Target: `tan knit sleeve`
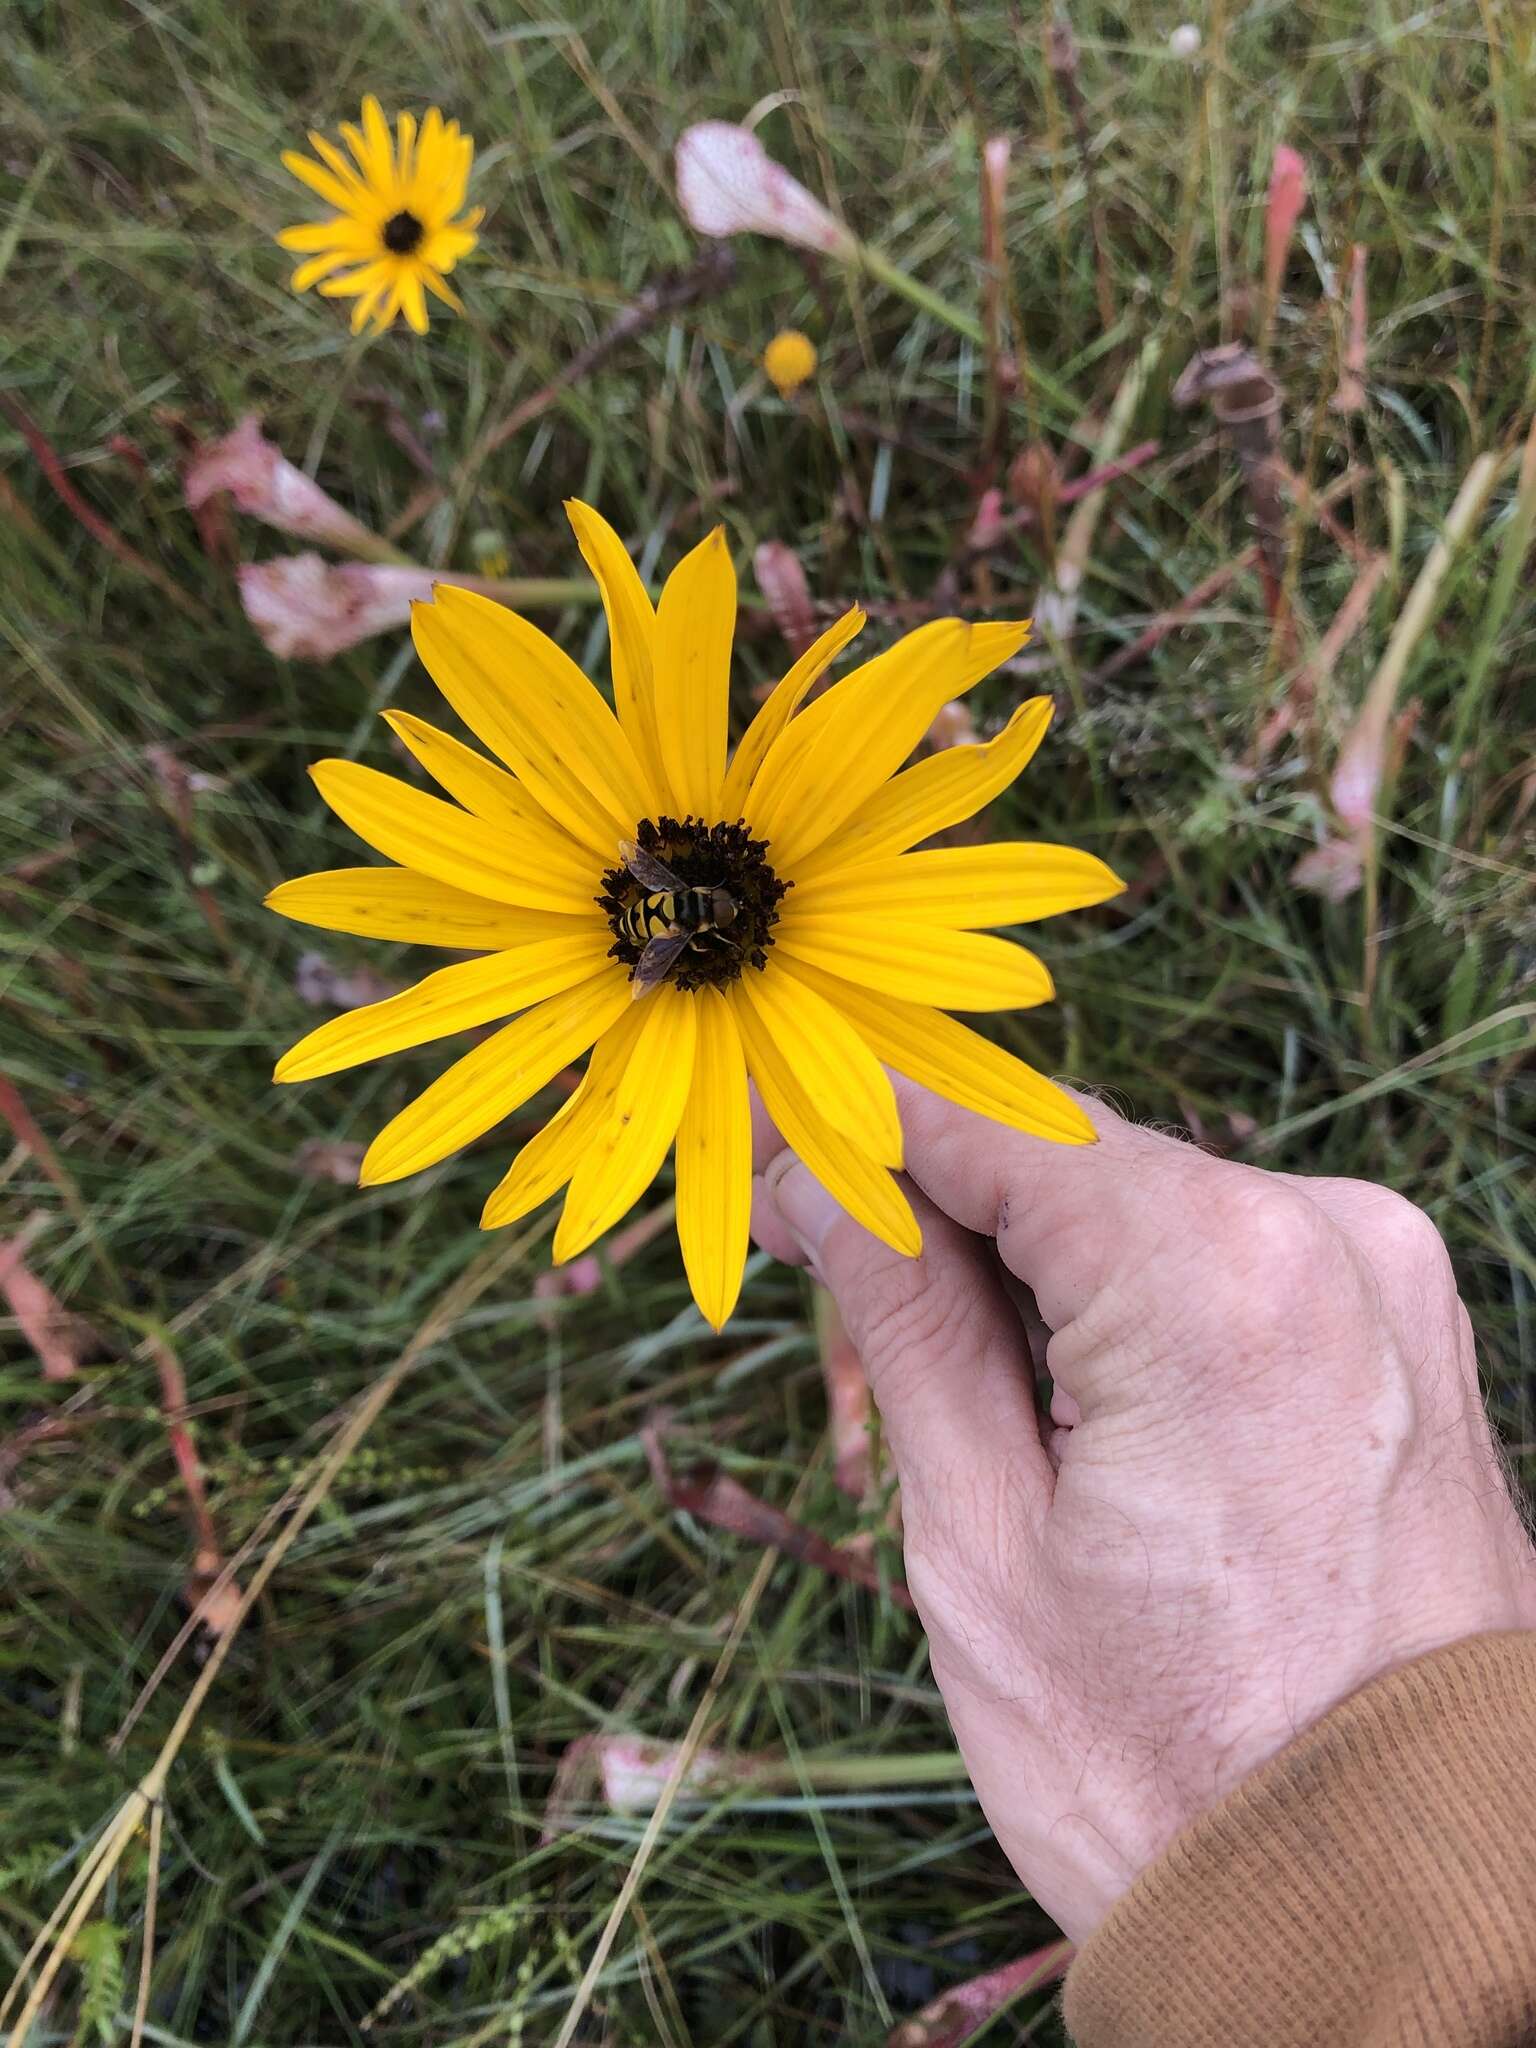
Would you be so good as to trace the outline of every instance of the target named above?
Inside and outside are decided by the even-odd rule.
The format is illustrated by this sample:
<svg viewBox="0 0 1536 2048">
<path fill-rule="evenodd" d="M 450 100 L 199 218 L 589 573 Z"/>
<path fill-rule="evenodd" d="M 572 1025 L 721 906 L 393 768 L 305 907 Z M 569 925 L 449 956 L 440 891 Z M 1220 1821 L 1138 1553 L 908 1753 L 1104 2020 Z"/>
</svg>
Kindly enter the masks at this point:
<svg viewBox="0 0 1536 2048">
<path fill-rule="evenodd" d="M 1084 1945 L 1065 1982 L 1065 2021 L 1078 2048 L 1418 2048 L 1529 2048 L 1536 2040 L 1536 1632 L 1472 1637 L 1395 1670 L 1344 1701 L 1177 1837 Z"/>
</svg>

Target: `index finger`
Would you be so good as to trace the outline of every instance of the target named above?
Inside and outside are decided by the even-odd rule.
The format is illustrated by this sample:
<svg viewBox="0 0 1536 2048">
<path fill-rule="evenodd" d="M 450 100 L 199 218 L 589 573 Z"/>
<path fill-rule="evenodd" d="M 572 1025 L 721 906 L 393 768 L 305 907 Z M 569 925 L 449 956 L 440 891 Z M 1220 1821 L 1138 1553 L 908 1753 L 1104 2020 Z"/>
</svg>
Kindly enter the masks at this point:
<svg viewBox="0 0 1536 2048">
<path fill-rule="evenodd" d="M 1187 1286 L 1190 1258 L 1213 1236 L 1231 1180 L 1251 1170 L 1204 1155 L 1186 1142 L 1135 1126 L 1095 1099 L 1073 1093 L 1098 1134 L 1094 1146 L 1059 1145 L 1013 1130 L 947 1102 L 915 1083 L 893 1076 L 904 1131 L 906 1173 L 937 1206 L 968 1230 L 994 1238 L 1006 1267 L 1033 1290 L 1046 1324 L 1060 1332 L 1116 1282 L 1145 1274 L 1149 1264 Z"/>
</svg>

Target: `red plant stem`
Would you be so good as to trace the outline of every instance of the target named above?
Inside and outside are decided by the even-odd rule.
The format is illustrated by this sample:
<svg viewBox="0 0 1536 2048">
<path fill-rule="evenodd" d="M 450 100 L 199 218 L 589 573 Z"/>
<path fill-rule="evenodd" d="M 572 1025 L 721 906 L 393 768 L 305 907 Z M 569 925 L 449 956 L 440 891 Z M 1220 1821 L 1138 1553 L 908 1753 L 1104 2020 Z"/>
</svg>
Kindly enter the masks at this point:
<svg viewBox="0 0 1536 2048">
<path fill-rule="evenodd" d="M 127 567 L 152 582 L 186 615 L 203 622 L 208 616 L 202 605 L 159 567 L 140 554 L 75 490 L 55 449 L 23 405 L 12 393 L 0 391 L 0 409 L 22 435 L 49 484 L 80 525 L 99 543 Z"/>
<path fill-rule="evenodd" d="M 1076 1951 L 1070 1942 L 1056 1940 L 1004 1966 L 952 1988 L 901 2025 L 888 2037 L 887 2048 L 962 2048 L 985 2022 L 998 2015 L 1023 1992 L 1051 1985 L 1064 1976 Z"/>
<path fill-rule="evenodd" d="M 1221 592 L 1243 571 L 1261 561 L 1260 547 L 1254 544 L 1203 579 L 1175 604 L 1160 614 L 1134 641 L 1119 649 L 1096 668 L 1086 680 L 1097 683 L 1110 679 L 1151 651 L 1169 634 L 1199 611 L 1210 599 Z"/>
<path fill-rule="evenodd" d="M 198 1570 L 215 1574 L 223 1567 L 222 1553 L 208 1503 L 200 1461 L 186 1420 L 187 1398 L 184 1376 L 178 1360 L 164 1341 L 153 1337 L 146 1342 L 158 1372 L 168 1436 L 179 1473 L 187 1494 L 198 1552 Z"/>
<path fill-rule="evenodd" d="M 1007 190 L 1010 148 L 1007 137 L 993 137 L 983 147 L 980 177 L 980 203 L 982 246 L 982 305 L 987 367 L 986 420 L 980 469 L 985 482 L 991 484 L 1001 455 L 1007 396 L 1003 360 L 1003 298 L 1007 269 L 1004 220 Z"/>
<path fill-rule="evenodd" d="M 1106 334 L 1115 326 L 1116 310 L 1108 260 L 1106 230 L 1099 196 L 1085 103 L 1078 80 L 1079 50 L 1071 25 L 1063 11 L 1052 19 L 1046 29 L 1046 62 L 1061 90 L 1072 124 L 1084 185 L 1095 264 L 1095 275 L 1101 331 Z"/>
<path fill-rule="evenodd" d="M 912 1596 L 902 1581 L 883 1578 L 874 1564 L 863 1555 L 837 1547 L 756 1496 L 716 1466 L 705 1464 L 679 1476 L 667 1463 L 662 1443 L 664 1425 L 653 1421 L 642 1433 L 655 1482 L 669 1504 L 707 1523 L 872 1591 L 885 1591 L 894 1603 L 909 1611 L 916 1611 Z"/>
<path fill-rule="evenodd" d="M 1021 506 L 1003 517 L 991 531 L 984 546 L 977 548 L 968 543 L 958 550 L 936 585 L 934 595 L 940 603 L 952 603 L 963 578 L 979 559 L 1000 547 L 1012 535 L 1031 529 L 1040 522 L 1040 508 L 1035 504 Z M 1150 440 L 1137 445 L 1117 459 L 1054 489 L 1051 496 L 1055 506 L 1071 505 L 1144 466 L 1162 451 L 1160 441 Z"/>
<path fill-rule="evenodd" d="M 619 346 L 692 304 L 719 295 L 735 277 L 735 254 L 723 243 L 707 244 L 697 261 L 686 271 L 664 273 L 642 289 L 593 342 L 576 352 L 548 382 L 488 430 L 469 461 L 472 472 L 519 431 L 547 410 L 563 392 L 592 374 Z"/>
<path fill-rule="evenodd" d="M 17 1141 L 37 1162 L 42 1171 L 65 1196 L 73 1201 L 76 1191 L 73 1182 L 15 1086 L 7 1077 L 0 1075 L 0 1115 L 9 1125 Z"/>
</svg>

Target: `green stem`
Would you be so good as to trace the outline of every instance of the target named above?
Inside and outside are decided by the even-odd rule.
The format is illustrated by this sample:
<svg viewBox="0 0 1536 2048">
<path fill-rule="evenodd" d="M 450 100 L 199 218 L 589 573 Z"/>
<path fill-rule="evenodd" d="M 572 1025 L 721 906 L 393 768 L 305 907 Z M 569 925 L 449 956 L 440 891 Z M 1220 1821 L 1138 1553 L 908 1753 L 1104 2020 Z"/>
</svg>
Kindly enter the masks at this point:
<svg viewBox="0 0 1536 2048">
<path fill-rule="evenodd" d="M 1457 709 L 1448 750 L 1448 759 L 1454 769 L 1466 748 L 1473 729 L 1481 715 L 1487 677 L 1506 621 L 1519 588 L 1536 523 L 1536 418 L 1533 418 L 1523 449 L 1516 502 L 1502 533 L 1499 557 L 1486 603 L 1482 607 L 1478 636 L 1457 701 Z"/>
<path fill-rule="evenodd" d="M 350 533 L 345 537 L 327 535 L 324 543 L 357 559 L 381 565 L 404 567 L 417 567 L 410 556 L 383 537 L 364 529 L 362 532 Z"/>
<path fill-rule="evenodd" d="M 984 331 L 976 318 L 953 305 L 870 244 L 859 244 L 855 261 L 866 273 L 978 346 L 986 347 Z M 1073 395 L 1029 356 L 1022 358 L 1021 369 L 1032 387 L 1071 416 L 1079 409 Z"/>
<path fill-rule="evenodd" d="M 870 275 L 947 325 L 963 337 L 979 345 L 984 345 L 984 332 L 974 316 L 959 309 L 898 266 L 871 244 L 859 244 L 858 261 Z"/>
<path fill-rule="evenodd" d="M 814 1753 L 802 1755 L 798 1767 L 788 1763 L 780 1767 L 785 1783 L 803 1781 L 818 1790 L 900 1788 L 963 1782 L 969 1777 L 963 1758 L 954 1750 L 865 1757 L 841 1755 L 821 1758 Z"/>
</svg>

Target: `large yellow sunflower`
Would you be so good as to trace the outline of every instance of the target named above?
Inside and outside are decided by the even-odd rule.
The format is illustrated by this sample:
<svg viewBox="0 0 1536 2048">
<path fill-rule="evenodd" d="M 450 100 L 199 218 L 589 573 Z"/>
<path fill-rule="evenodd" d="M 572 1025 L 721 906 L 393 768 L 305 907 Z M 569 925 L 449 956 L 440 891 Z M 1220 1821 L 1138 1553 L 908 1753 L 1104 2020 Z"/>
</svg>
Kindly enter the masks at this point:
<svg viewBox="0 0 1536 2048">
<path fill-rule="evenodd" d="M 794 663 L 728 756 L 729 670 L 736 611 L 735 573 L 719 529 L 678 564 L 654 607 L 615 532 L 592 508 L 573 502 L 568 513 L 608 611 L 616 713 L 555 642 L 513 612 L 450 585 L 413 611 L 414 645 L 447 700 L 502 767 L 413 715 L 384 715 L 450 802 L 349 760 L 322 761 L 310 771 L 329 806 L 396 867 L 328 871 L 282 884 L 267 901 L 287 917 L 348 933 L 477 952 L 394 997 L 323 1023 L 278 1062 L 278 1081 L 309 1079 L 519 1013 L 463 1056 L 378 1133 L 361 1164 L 362 1184 L 390 1182 L 430 1166 L 491 1130 L 588 1049 L 592 1056 L 577 1090 L 520 1152 L 484 1207 L 484 1227 L 506 1225 L 567 1188 L 553 1255 L 567 1261 L 616 1223 L 649 1186 L 675 1142 L 678 1231 L 694 1299 L 717 1330 L 735 1307 L 747 1250 L 751 1171 L 748 1075 L 785 1139 L 849 1212 L 894 1248 L 916 1254 L 920 1230 L 897 1180 L 903 1138 L 887 1066 L 998 1122 L 1067 1144 L 1092 1142 L 1090 1123 L 1065 1093 L 943 1011 L 997 1011 L 1042 1003 L 1054 993 L 1047 968 L 1023 947 L 982 932 L 1105 900 L 1123 885 L 1101 860 L 1067 847 L 1019 843 L 908 851 L 997 796 L 1031 758 L 1050 719 L 1048 699 L 1025 702 L 997 738 L 903 765 L 940 707 L 1018 651 L 1028 624 L 925 624 L 800 709 L 813 686 L 865 622 L 853 608 Z"/>
<path fill-rule="evenodd" d="M 340 129 L 356 163 L 313 130 L 308 137 L 319 164 L 293 150 L 283 154 L 284 167 L 336 210 L 327 220 L 282 229 L 276 240 L 288 250 L 307 255 L 290 280 L 298 292 L 317 284 L 323 295 L 355 298 L 351 326 L 356 333 L 369 321 L 381 332 L 401 313 L 418 334 L 428 331 L 426 291 L 459 312 L 463 307 L 444 277 L 475 245 L 483 208 L 460 214 L 473 158 L 473 141 L 433 106 L 418 126 L 412 113 L 400 113 L 395 138 L 377 100 L 370 94 L 362 100 L 361 127 L 344 122 Z"/>
</svg>

